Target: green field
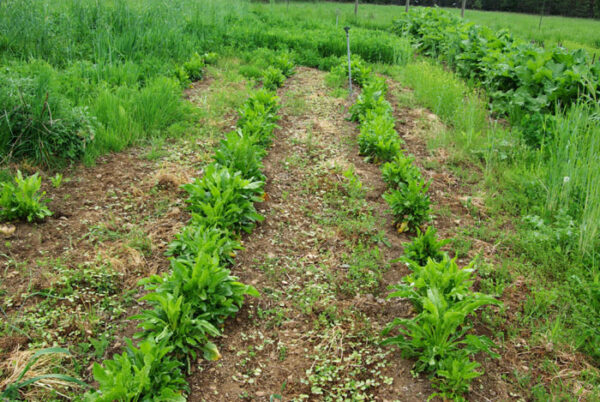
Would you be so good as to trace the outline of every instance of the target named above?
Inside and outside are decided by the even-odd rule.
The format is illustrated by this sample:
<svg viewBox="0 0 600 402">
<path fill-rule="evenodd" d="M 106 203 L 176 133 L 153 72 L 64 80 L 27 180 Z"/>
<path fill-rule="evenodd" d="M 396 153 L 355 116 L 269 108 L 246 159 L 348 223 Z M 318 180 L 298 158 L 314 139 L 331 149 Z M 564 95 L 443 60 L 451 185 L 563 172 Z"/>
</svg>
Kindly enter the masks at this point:
<svg viewBox="0 0 600 402">
<path fill-rule="evenodd" d="M 174 401 L 285 400 L 597 400 L 600 396 L 600 138 L 600 63 L 594 53 L 600 49 L 599 22 L 546 16 L 539 31 L 537 15 L 467 11 L 465 21 L 456 17 L 458 10 L 415 8 L 407 15 L 403 6 L 359 5 L 322 2 L 254 2 L 239 0 L 7 0 L 0 2 L 0 390 L 0 400 Z M 350 27 L 353 93 L 349 94 L 345 25 Z"/>
<path fill-rule="evenodd" d="M 535 41 L 546 46 L 552 46 L 558 44 L 571 49 L 583 48 L 592 53 L 600 54 L 600 21 L 589 19 L 560 17 L 556 16 L 543 16 L 540 28 L 540 16 L 514 13 L 492 12 L 473 10 L 468 10 L 465 15 L 467 20 L 478 24 L 486 25 L 495 30 L 508 29 L 516 35 L 525 39 Z M 453 9 L 446 9 L 459 16 L 461 10 Z"/>
</svg>

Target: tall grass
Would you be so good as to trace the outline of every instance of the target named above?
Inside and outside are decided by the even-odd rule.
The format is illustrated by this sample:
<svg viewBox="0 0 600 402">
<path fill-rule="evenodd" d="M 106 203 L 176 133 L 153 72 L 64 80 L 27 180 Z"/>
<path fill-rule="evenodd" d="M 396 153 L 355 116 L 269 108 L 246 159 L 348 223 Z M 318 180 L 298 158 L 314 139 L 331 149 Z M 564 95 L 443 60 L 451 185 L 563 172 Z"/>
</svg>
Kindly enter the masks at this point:
<svg viewBox="0 0 600 402">
<path fill-rule="evenodd" d="M 404 64 L 413 57 L 409 42 L 385 31 L 389 19 L 355 18 L 345 11 L 337 27 L 331 17 L 334 9 L 330 6 L 304 4 L 294 5 L 289 13 L 280 6 L 253 4 L 245 0 L 174 0 L 167 2 L 160 0 L 4 0 L 0 5 L 0 67 L 7 66 L 13 74 L 28 77 L 37 76 L 39 68 L 47 72 L 55 84 L 54 95 L 78 107 L 87 107 L 98 123 L 93 142 L 86 147 L 86 161 L 104 152 L 115 151 L 158 135 L 165 135 L 170 125 L 188 120 L 189 112 L 180 96 L 181 90 L 171 78 L 193 54 L 225 49 L 250 50 L 262 47 L 279 50 L 286 49 L 293 51 L 297 63 L 327 69 L 336 64 L 347 51 L 343 24 L 353 25 L 351 50 L 368 61 Z"/>
<path fill-rule="evenodd" d="M 539 159 L 539 168 L 546 192 L 545 208 L 548 215 L 556 214 L 560 209 L 567 209 L 570 215 L 580 221 L 578 240 L 579 250 L 585 253 L 592 252 L 599 244 L 600 222 L 600 105 L 592 106 L 580 104 L 574 106 L 568 111 L 558 115 L 552 133 L 551 139 L 540 152 Z"/>
<path fill-rule="evenodd" d="M 459 78 L 439 65 L 424 61 L 409 64 L 401 70 L 401 80 L 413 89 L 416 99 L 422 104 L 429 108 L 447 124 L 451 125 L 453 136 L 463 142 L 463 148 L 471 150 L 481 143 L 482 137 L 488 132 L 487 111 L 486 100 L 474 92 Z"/>
</svg>

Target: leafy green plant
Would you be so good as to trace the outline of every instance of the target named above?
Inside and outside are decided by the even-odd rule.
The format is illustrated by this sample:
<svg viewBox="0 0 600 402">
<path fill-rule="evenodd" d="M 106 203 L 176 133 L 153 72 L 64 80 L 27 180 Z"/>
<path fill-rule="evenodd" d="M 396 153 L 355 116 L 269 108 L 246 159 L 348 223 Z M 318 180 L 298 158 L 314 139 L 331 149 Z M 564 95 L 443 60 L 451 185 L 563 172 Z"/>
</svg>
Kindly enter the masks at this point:
<svg viewBox="0 0 600 402">
<path fill-rule="evenodd" d="M 352 81 L 358 85 L 362 87 L 370 81 L 373 77 L 371 69 L 360 56 L 352 54 L 351 59 L 351 64 L 350 62 L 352 77 Z M 336 75 L 344 77 L 348 80 L 348 62 L 347 58 L 342 57 L 337 65 L 332 68 L 331 72 Z"/>
<path fill-rule="evenodd" d="M 184 87 L 187 87 L 190 83 L 190 78 L 186 70 L 183 66 L 176 66 L 174 69 L 173 74 L 174 78 Z"/>
<path fill-rule="evenodd" d="M 45 192 L 40 192 L 41 186 L 41 178 L 38 173 L 25 178 L 18 170 L 13 183 L 7 182 L 0 183 L 0 220 L 8 221 L 18 219 L 25 219 L 29 222 L 40 220 L 53 214 L 47 207 L 48 200 L 44 198 Z"/>
<path fill-rule="evenodd" d="M 280 107 L 279 102 L 279 98 L 275 92 L 263 89 L 261 89 L 254 92 L 253 95 L 248 98 L 244 104 L 241 109 L 240 115 L 240 119 L 244 120 L 245 116 L 244 110 L 245 111 L 259 108 L 272 119 L 277 120 L 278 118 L 276 115 Z"/>
<path fill-rule="evenodd" d="M 29 378 L 25 378 L 27 374 L 32 368 L 42 357 L 53 354 L 61 354 L 70 355 L 70 352 L 66 348 L 53 347 L 39 350 L 30 357 L 27 363 L 14 382 L 8 384 L 0 394 L 0 399 L 2 400 L 11 401 L 20 400 L 20 396 L 19 392 L 29 386 L 41 380 L 50 379 L 57 380 L 62 382 L 75 384 L 81 386 L 88 387 L 85 383 L 80 380 L 68 375 L 55 373 L 40 374 Z"/>
<path fill-rule="evenodd" d="M 186 401 L 181 391 L 187 391 L 187 385 L 181 370 L 182 364 L 169 356 L 174 347 L 166 345 L 166 340 L 161 341 L 147 340 L 141 342 L 137 349 L 130 340 L 126 339 L 126 349 L 121 355 L 115 354 L 112 360 L 104 360 L 104 367 L 95 362 L 93 370 L 94 379 L 99 383 L 98 390 L 86 394 L 84 400 L 89 401 L 105 402 L 120 401 Z"/>
<path fill-rule="evenodd" d="M 238 282 L 236 277 L 230 276 L 230 271 L 222 267 L 216 254 L 211 255 L 200 251 L 195 261 L 171 260 L 171 273 L 164 276 L 155 275 L 141 282 L 156 293 L 163 293 L 173 295 L 173 297 L 183 296 L 186 303 L 190 304 L 195 315 L 217 326 L 221 325 L 227 317 L 235 315 L 243 303 L 245 295 L 259 296 L 258 292 L 251 286 Z"/>
<path fill-rule="evenodd" d="M 227 167 L 232 171 L 237 171 L 241 172 L 243 178 L 255 180 L 264 181 L 265 177 L 261 171 L 263 167 L 262 160 L 265 154 L 264 150 L 260 145 L 256 144 L 256 138 L 252 136 L 246 135 L 241 132 L 230 132 L 221 143 L 220 147 L 216 150 L 213 157 L 215 162 L 221 166 Z"/>
<path fill-rule="evenodd" d="M 440 393 L 435 393 L 430 397 L 439 396 L 445 399 L 451 399 L 454 401 L 466 401 L 466 399 L 462 396 L 470 390 L 470 384 L 473 379 L 480 376 L 484 373 L 476 370 L 482 366 L 477 362 L 470 360 L 466 353 L 462 353 L 445 359 L 440 363 L 440 367 L 436 373 L 438 377 L 434 379 L 433 383 L 434 387 L 441 391 Z"/>
<path fill-rule="evenodd" d="M 292 53 L 288 52 L 281 52 L 275 56 L 272 61 L 273 66 L 280 70 L 285 77 L 291 77 L 295 72 L 295 65 Z"/>
<path fill-rule="evenodd" d="M 466 352 L 473 354 L 483 351 L 495 356 L 491 349 L 493 342 L 484 336 L 467 335 L 470 326 L 464 325 L 467 317 L 483 306 L 498 303 L 495 299 L 489 296 L 480 294 L 474 294 L 464 299 L 454 303 L 446 300 L 438 289 L 430 288 L 422 299 L 423 311 L 414 318 L 397 318 L 382 332 L 386 336 L 392 329 L 396 329 L 399 334 L 385 340 L 384 344 L 397 346 L 406 357 L 417 358 L 414 369 L 418 372 L 436 372 L 440 369 L 444 369 L 444 361 L 450 356 L 458 356 Z"/>
<path fill-rule="evenodd" d="M 392 106 L 385 98 L 387 87 L 384 81 L 376 80 L 372 80 L 366 85 L 354 104 L 350 108 L 351 117 L 350 118 L 351 121 L 363 122 L 366 118 L 369 111 L 374 115 L 392 115 Z"/>
<path fill-rule="evenodd" d="M 184 227 L 180 233 L 175 235 L 175 240 L 169 244 L 166 254 L 183 260 L 193 261 L 202 253 L 210 255 L 218 255 L 220 264 L 232 263 L 236 250 L 242 249 L 241 244 L 238 240 L 232 238 L 230 233 L 219 228 L 206 226 L 201 224 L 197 225 L 194 222 Z"/>
<path fill-rule="evenodd" d="M 194 55 L 188 61 L 183 64 L 183 67 L 186 73 L 190 80 L 195 81 L 200 81 L 203 77 L 203 68 L 205 67 L 205 63 L 204 58 L 199 55 L 198 53 L 194 53 Z"/>
<path fill-rule="evenodd" d="M 422 180 L 414 180 L 408 183 L 408 185 L 395 190 L 390 190 L 383 195 L 383 197 L 390 207 L 391 212 L 394 216 L 399 231 L 409 230 L 413 231 L 417 229 L 424 223 L 431 219 L 430 197 L 427 194 L 429 184 Z"/>
<path fill-rule="evenodd" d="M 432 373 L 438 377 L 434 382 L 443 395 L 459 398 L 462 393 L 466 392 L 472 379 L 483 373 L 476 371 L 480 364 L 471 361 L 471 357 L 477 353 L 484 352 L 495 358 L 499 357 L 492 349 L 495 345 L 490 339 L 484 336 L 470 334 L 471 327 L 465 320 L 478 309 L 486 305 L 500 305 L 501 303 L 491 296 L 471 291 L 474 274 L 473 263 L 461 270 L 454 261 L 446 257 L 438 263 L 430 258 L 425 266 L 414 266 L 413 274 L 406 276 L 388 297 L 408 298 L 414 305 L 418 314 L 413 318 L 396 318 L 383 330 L 383 335 L 387 335 L 393 330 L 398 330 L 398 335 L 386 339 L 383 343 L 397 346 L 406 357 L 416 358 L 415 371 Z"/>
<path fill-rule="evenodd" d="M 207 65 L 213 65 L 217 63 L 218 59 L 218 54 L 215 52 L 214 52 L 203 53 L 202 58 L 203 62 Z"/>
<path fill-rule="evenodd" d="M 452 302 L 464 299 L 472 293 L 470 289 L 473 284 L 473 263 L 464 268 L 460 268 L 456 263 L 456 259 L 451 259 L 446 256 L 439 262 L 429 259 L 425 265 L 412 265 L 413 272 L 403 278 L 401 283 L 391 287 L 395 291 L 388 296 L 406 298 L 410 300 L 419 312 L 423 310 L 423 298 L 427 297 L 427 292 L 433 288 L 437 289 L 444 298 Z"/>
<path fill-rule="evenodd" d="M 58 189 L 61 185 L 63 180 L 63 175 L 60 173 L 56 173 L 56 175 L 55 176 L 50 178 L 52 184 L 54 188 Z"/>
<path fill-rule="evenodd" d="M 361 199 L 365 197 L 365 191 L 362 183 L 360 179 L 356 174 L 355 170 L 354 165 L 350 165 L 347 169 L 342 172 L 342 173 L 346 180 L 343 185 L 347 192 L 349 197 L 353 199 Z"/>
<path fill-rule="evenodd" d="M 440 9 L 424 8 L 405 13 L 394 24 L 393 30 L 398 34 L 414 38 L 418 48 L 423 54 L 441 59 L 463 78 L 473 82 L 479 82 L 491 99 L 492 110 L 509 116 L 512 124 L 520 127 L 525 141 L 532 146 L 540 146 L 547 137 L 552 120 L 545 117 L 572 105 L 580 97 L 597 99 L 599 63 L 589 63 L 589 57 L 582 48 L 572 51 L 559 47 L 544 49 L 514 37 L 506 30 L 495 32 L 487 27 L 468 23 Z"/>
<path fill-rule="evenodd" d="M 228 167 L 220 167 L 213 164 L 207 167 L 202 179 L 197 179 L 192 183 L 181 186 L 189 193 L 188 205 L 193 214 L 193 220 L 201 224 L 217 227 L 224 230 L 238 231 L 243 230 L 249 232 L 256 223 L 265 219 L 255 210 L 254 203 L 262 201 L 264 182 L 247 180 L 243 178 L 241 172 L 232 172 Z"/>
<path fill-rule="evenodd" d="M 442 261 L 446 255 L 446 254 L 440 249 L 451 241 L 448 239 L 437 241 L 437 231 L 433 226 L 429 226 L 424 233 L 417 229 L 417 235 L 412 242 L 405 245 L 404 250 L 404 259 L 414 265 L 422 266 L 427 264 L 430 259 L 436 262 Z"/>
<path fill-rule="evenodd" d="M 278 102 L 279 98 L 272 92 L 263 89 L 256 92 L 253 96 L 248 99 L 240 110 L 240 115 L 237 123 L 238 127 L 244 135 L 251 137 L 259 144 L 265 148 L 271 144 L 274 129 L 277 127 L 276 122 L 279 118 L 276 114 L 279 108 Z"/>
<path fill-rule="evenodd" d="M 146 310 L 130 319 L 142 321 L 137 325 L 144 330 L 134 336 L 137 338 L 154 339 L 158 341 L 166 339 L 168 345 L 172 346 L 175 354 L 187 361 L 189 373 L 190 367 L 190 359 L 197 359 L 196 348 L 202 350 L 205 360 L 217 360 L 220 356 L 215 345 L 208 340 L 210 336 L 220 336 L 219 330 L 206 320 L 198 317 L 193 305 L 181 296 L 176 296 L 172 293 L 162 292 L 152 292 L 140 299 L 148 302 L 155 307 L 151 310 Z"/>
<path fill-rule="evenodd" d="M 283 85 L 285 81 L 285 76 L 280 69 L 275 67 L 271 66 L 264 70 L 262 80 L 264 88 L 268 90 L 275 90 Z"/>
<path fill-rule="evenodd" d="M 387 114 L 373 114 L 369 113 L 367 118 L 363 121 L 358 139 L 359 150 L 361 155 L 365 155 L 368 159 L 376 161 L 388 161 L 395 157 L 401 150 L 402 141 L 394 129 L 394 118 Z"/>
<path fill-rule="evenodd" d="M 391 161 L 384 164 L 381 169 L 384 182 L 392 189 L 397 189 L 402 186 L 406 186 L 409 182 L 421 179 L 421 174 L 418 168 L 414 164 L 414 157 L 411 155 L 406 157 L 402 152 L 398 152 Z"/>
</svg>

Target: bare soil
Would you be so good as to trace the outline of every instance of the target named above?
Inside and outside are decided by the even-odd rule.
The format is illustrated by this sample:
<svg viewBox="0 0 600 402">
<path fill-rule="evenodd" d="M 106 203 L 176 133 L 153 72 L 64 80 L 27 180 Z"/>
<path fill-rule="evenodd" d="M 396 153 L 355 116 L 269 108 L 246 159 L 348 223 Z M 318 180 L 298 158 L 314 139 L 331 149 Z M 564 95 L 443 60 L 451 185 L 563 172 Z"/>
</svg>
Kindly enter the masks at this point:
<svg viewBox="0 0 600 402">
<path fill-rule="evenodd" d="M 324 83 L 324 73 L 312 69 L 300 68 L 281 90 L 283 105 L 281 127 L 265 161 L 268 200 L 260 206 L 267 219 L 245 241 L 245 250 L 238 255 L 233 271 L 243 282 L 252 284 L 264 295 L 258 300 L 249 300 L 240 315 L 226 325 L 224 338 L 218 341 L 224 353 L 220 362 L 200 362 L 197 370 L 189 379 L 191 386 L 190 401 L 225 401 L 240 398 L 259 401 L 281 396 L 282 400 L 302 399 L 323 400 L 321 396 L 310 388 L 315 384 L 306 378 L 324 359 L 343 366 L 344 362 L 336 357 L 360 353 L 367 355 L 380 353 L 378 335 L 381 329 L 395 317 L 412 315 L 412 308 L 405 302 L 385 299 L 387 287 L 399 281 L 409 271 L 400 264 L 392 264 L 384 274 L 380 287 L 371 293 L 346 296 L 337 292 L 333 298 L 322 292 L 322 302 L 306 312 L 296 294 L 343 280 L 341 256 L 352 252 L 348 234 L 334 225 L 328 226 L 317 218 L 327 209 L 326 194 L 332 191 L 331 184 L 342 180 L 334 165 L 346 168 L 352 164 L 367 190 L 366 199 L 390 245 L 380 247 L 386 262 L 402 255 L 402 244 L 411 237 L 396 232 L 382 195 L 386 188 L 378 166 L 367 163 L 359 156 L 356 144 L 357 126 L 345 119 L 351 101 L 332 97 Z M 411 376 L 412 361 L 404 360 L 394 349 L 386 348 L 380 373 L 391 378 L 390 383 L 379 382 L 365 393 L 370 400 L 426 400 L 431 391 L 427 378 Z M 451 235 L 457 226 L 471 218 L 462 201 L 467 192 L 447 170 L 422 169 L 431 182 L 432 204 L 449 208 L 452 215 L 436 218 L 434 224 L 442 236 Z M 406 142 L 406 148 L 417 157 L 421 168 L 425 159 L 441 157 L 428 152 L 418 130 L 423 111 L 410 109 L 397 110 L 399 121 L 398 130 Z M 481 378 L 471 396 L 472 400 L 508 400 L 507 386 L 496 372 Z M 368 328 L 358 328 L 343 320 L 334 327 L 339 337 L 330 336 L 331 327 L 315 325 L 322 314 L 332 308 L 336 311 L 348 311 L 356 322 L 368 323 Z M 305 112 L 294 116 L 289 107 L 299 95 L 305 103 Z M 339 375 L 328 384 L 330 397 L 348 379 Z M 332 276 L 311 278 L 311 266 L 319 266 L 322 272 L 338 272 Z M 344 343 L 364 332 L 373 335 L 360 343 L 359 350 L 353 342 Z M 379 374 L 366 370 L 354 380 L 377 379 Z M 277 321 L 263 312 L 272 311 L 281 315 Z M 327 348 L 322 348 L 324 341 L 333 343 Z"/>
</svg>

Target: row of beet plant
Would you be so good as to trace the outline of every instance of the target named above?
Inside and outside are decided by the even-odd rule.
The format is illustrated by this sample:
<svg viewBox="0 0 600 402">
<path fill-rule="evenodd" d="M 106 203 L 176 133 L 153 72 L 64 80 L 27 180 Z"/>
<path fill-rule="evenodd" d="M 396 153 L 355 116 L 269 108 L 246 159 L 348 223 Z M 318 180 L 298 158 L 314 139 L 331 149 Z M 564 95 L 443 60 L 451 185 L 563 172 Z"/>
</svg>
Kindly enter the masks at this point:
<svg viewBox="0 0 600 402">
<path fill-rule="evenodd" d="M 358 60 L 352 63 L 353 77 L 356 69 L 357 83 L 363 87 L 362 93 L 350 109 L 351 119 L 361 124 L 358 139 L 360 154 L 375 163 L 382 163 L 381 172 L 389 190 L 382 196 L 389 205 L 399 232 L 407 231 L 418 233 L 413 242 L 405 247 L 405 254 L 400 260 L 406 263 L 412 270 L 394 289 L 389 298 L 409 299 L 417 312 L 413 318 L 396 318 L 384 330 L 383 335 L 388 336 L 384 344 L 397 346 L 406 357 L 416 358 L 414 372 L 429 374 L 434 387 L 439 391 L 436 395 L 461 401 L 473 379 L 482 374 L 479 363 L 474 360 L 474 355 L 483 351 L 494 357 L 499 357 L 493 350 L 494 344 L 489 338 L 471 333 L 472 324 L 467 319 L 480 307 L 500 303 L 492 297 L 472 290 L 475 273 L 473 264 L 462 268 L 441 249 L 448 241 L 438 241 L 433 225 L 421 232 L 422 227 L 431 220 L 430 199 L 428 193 L 429 183 L 425 181 L 412 156 L 405 154 L 402 140 L 396 131 L 392 105 L 386 100 L 387 85 L 384 79 L 371 73 L 368 67 Z"/>
<path fill-rule="evenodd" d="M 202 177 L 182 187 L 189 195 L 187 201 L 192 217 L 168 248 L 171 266 L 168 273 L 147 278 L 140 282 L 149 291 L 142 299 L 150 308 L 133 317 L 141 331 L 133 336 L 140 340 L 137 346 L 128 338 L 123 353 L 93 366 L 93 375 L 99 385 L 98 390 L 88 393 L 86 399 L 98 401 L 183 400 L 189 389 L 184 375 L 190 372 L 191 365 L 200 355 L 209 360 L 219 360 L 220 353 L 211 339 L 222 334 L 225 320 L 239 312 L 246 295 L 259 296 L 257 290 L 238 281 L 228 269 L 241 246 L 240 237 L 242 233 L 249 233 L 263 217 L 255 210 L 255 204 L 264 200 L 265 177 L 262 171 L 262 160 L 272 141 L 278 118 L 278 96 L 265 88 L 255 92 L 241 108 L 236 130 L 227 134 L 214 155 L 214 162 L 207 166 Z M 285 70 L 288 76 L 293 73 L 293 67 Z"/>
<path fill-rule="evenodd" d="M 403 14 L 393 23 L 392 31 L 401 36 L 412 38 L 420 52 L 424 55 L 440 59 L 454 69 L 462 78 L 479 83 L 487 91 L 493 112 L 509 116 L 513 126 L 520 127 L 526 142 L 533 146 L 540 146 L 553 131 L 554 121 L 553 113 L 577 103 L 578 99 L 596 101 L 600 87 L 600 61 L 595 61 L 582 49 L 571 51 L 558 46 L 546 49 L 515 37 L 505 30 L 495 32 L 487 27 L 467 22 L 448 12 L 437 8 L 419 8 Z"/>
</svg>

